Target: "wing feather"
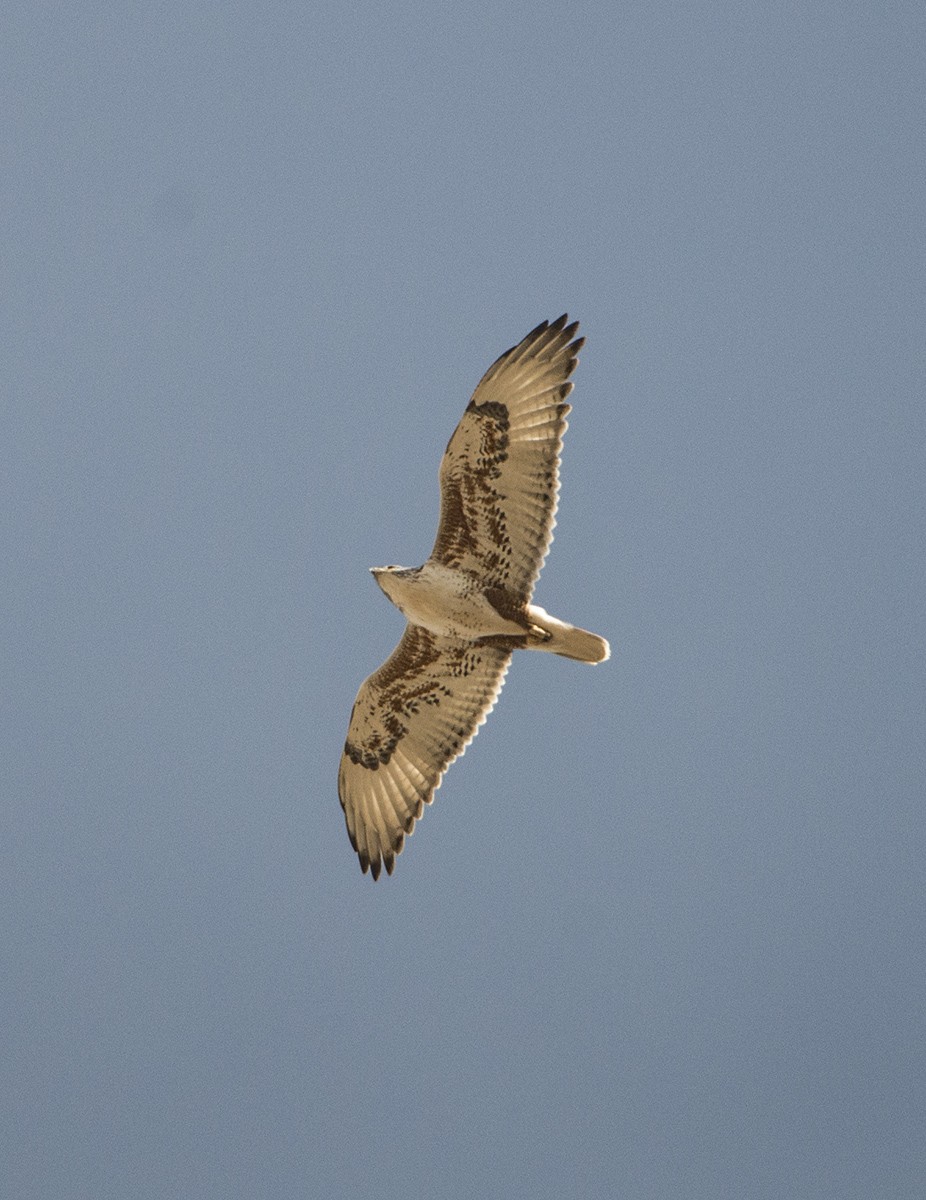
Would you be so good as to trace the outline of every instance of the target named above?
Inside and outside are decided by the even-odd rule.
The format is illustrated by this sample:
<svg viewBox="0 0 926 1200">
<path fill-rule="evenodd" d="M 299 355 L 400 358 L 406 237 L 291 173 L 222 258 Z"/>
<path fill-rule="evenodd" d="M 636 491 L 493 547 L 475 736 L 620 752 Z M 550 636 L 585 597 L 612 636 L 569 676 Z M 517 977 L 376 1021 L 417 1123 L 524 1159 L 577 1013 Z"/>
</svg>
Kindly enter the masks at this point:
<svg viewBox="0 0 926 1200">
<path fill-rule="evenodd" d="M 579 327 L 564 314 L 552 324 L 543 322 L 491 366 L 479 384 L 449 443 L 440 467 L 441 516 L 431 559 L 478 574 L 488 588 L 499 588 L 520 601 L 528 602 L 552 540 L 558 499 L 560 454 L 570 406 L 565 401 L 573 387 L 568 378 L 575 368 L 583 339 L 573 339 Z"/>
<path fill-rule="evenodd" d="M 477 643 L 434 635 L 419 626 L 408 625 L 398 647 L 383 666 L 363 683 L 355 701 L 339 772 L 339 794 L 351 843 L 358 854 L 362 870 L 378 878 L 384 865 L 391 875 L 398 854 L 451 762 L 462 754 L 493 706 L 502 687 L 513 646 L 503 639 Z"/>
</svg>

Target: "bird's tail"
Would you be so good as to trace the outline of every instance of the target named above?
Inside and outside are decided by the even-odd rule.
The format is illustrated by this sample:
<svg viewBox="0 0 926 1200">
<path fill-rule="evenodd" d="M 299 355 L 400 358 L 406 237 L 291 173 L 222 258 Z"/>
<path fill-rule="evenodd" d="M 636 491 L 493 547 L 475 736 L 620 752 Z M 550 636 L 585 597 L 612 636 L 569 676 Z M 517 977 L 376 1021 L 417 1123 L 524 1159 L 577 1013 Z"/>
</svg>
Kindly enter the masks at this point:
<svg viewBox="0 0 926 1200">
<path fill-rule="evenodd" d="M 610 649 L 608 641 L 593 633 L 558 620 L 538 606 L 530 606 L 528 616 L 531 626 L 526 648 L 551 652 L 581 662 L 593 664 L 605 661 L 610 657 Z"/>
</svg>

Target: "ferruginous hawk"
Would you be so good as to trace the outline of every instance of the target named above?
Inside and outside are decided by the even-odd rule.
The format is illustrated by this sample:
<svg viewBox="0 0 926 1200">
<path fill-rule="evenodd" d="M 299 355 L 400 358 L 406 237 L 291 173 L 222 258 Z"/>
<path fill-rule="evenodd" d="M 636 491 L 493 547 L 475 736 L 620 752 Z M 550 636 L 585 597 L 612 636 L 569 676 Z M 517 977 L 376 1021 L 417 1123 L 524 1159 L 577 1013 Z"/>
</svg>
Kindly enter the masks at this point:
<svg viewBox="0 0 926 1200">
<path fill-rule="evenodd" d="M 584 339 L 573 340 L 579 327 L 564 315 L 551 324 L 543 322 L 491 366 L 482 379 L 448 445 L 440 467 L 441 512 L 436 540 L 429 560 L 417 569 L 392 566 L 371 569 L 380 587 L 409 621 L 396 651 L 361 686 L 354 705 L 339 772 L 339 794 L 350 838 L 364 873 L 392 873 L 396 859 L 451 762 L 462 754 L 495 703 L 514 649 L 544 650 L 590 664 L 607 660 L 610 646 L 603 638 L 553 618 L 530 600 L 552 539 L 559 484 L 559 458 L 570 406 L 565 402 L 573 387 L 569 379 Z"/>
</svg>

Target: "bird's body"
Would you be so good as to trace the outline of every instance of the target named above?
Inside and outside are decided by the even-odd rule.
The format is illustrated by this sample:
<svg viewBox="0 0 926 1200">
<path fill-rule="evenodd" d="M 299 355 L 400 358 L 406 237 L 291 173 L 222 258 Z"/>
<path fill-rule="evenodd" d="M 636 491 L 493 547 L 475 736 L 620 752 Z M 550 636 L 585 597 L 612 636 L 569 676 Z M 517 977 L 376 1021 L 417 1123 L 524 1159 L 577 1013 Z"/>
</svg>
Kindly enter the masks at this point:
<svg viewBox="0 0 926 1200">
<path fill-rule="evenodd" d="M 509 617 L 504 616 L 493 607 L 478 579 L 467 571 L 428 560 L 422 567 L 412 569 L 396 567 L 374 568 L 373 573 L 385 594 L 410 622 L 438 635 L 468 639 L 505 635 L 518 636 L 524 632 L 524 627 Z"/>
<path fill-rule="evenodd" d="M 405 840 L 438 786 L 448 765 L 462 753 L 495 703 L 514 649 L 544 650 L 589 663 L 604 661 L 610 653 L 606 640 L 552 617 L 530 600 L 552 537 L 557 500 L 559 455 L 569 407 L 565 402 L 582 339 L 571 341 L 578 327 L 564 316 L 551 324 L 544 322 L 495 362 L 481 381 L 446 450 L 440 469 L 441 517 L 432 556 L 419 568 L 373 568 L 378 584 L 409 622 L 395 653 L 359 688 L 339 773 L 339 793 L 351 840 L 363 869 L 378 878 L 383 864 L 390 875 Z"/>
</svg>

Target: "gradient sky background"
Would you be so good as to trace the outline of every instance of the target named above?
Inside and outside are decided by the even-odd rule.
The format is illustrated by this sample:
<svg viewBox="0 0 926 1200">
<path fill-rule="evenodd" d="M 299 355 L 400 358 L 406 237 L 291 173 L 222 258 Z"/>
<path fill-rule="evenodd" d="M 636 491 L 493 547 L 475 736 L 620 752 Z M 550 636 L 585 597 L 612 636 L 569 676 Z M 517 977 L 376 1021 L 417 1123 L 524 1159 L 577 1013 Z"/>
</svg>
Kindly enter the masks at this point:
<svg viewBox="0 0 926 1200">
<path fill-rule="evenodd" d="M 921 3 L 237 4 L 11 3 L 0 18 L 3 572 L 0 967 L 3 1195 L 23 1200 L 232 1200 L 359 1197 L 890 1200 L 922 1196 L 926 1174 L 926 849 L 924 209 L 926 10 Z M 589 338 L 576 377 L 557 538 L 536 598 L 549 610 L 610 637 L 613 660 L 595 670 L 543 655 L 517 657 L 494 716 L 449 776 L 388 881 L 361 877 L 335 794 L 338 761 L 356 688 L 395 645 L 403 624 L 366 571 L 371 564 L 422 561 L 434 539 L 439 455 L 484 368 L 537 323 L 567 309 Z"/>
</svg>

